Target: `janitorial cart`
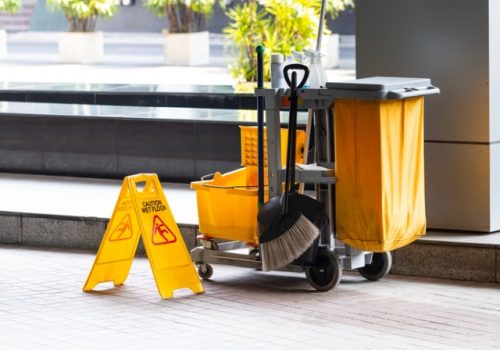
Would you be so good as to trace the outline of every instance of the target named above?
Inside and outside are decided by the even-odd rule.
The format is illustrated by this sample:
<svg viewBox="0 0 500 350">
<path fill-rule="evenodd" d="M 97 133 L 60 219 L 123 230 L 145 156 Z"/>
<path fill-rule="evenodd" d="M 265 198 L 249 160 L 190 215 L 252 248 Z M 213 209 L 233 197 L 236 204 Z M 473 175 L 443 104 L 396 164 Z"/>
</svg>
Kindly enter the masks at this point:
<svg viewBox="0 0 500 350">
<path fill-rule="evenodd" d="M 312 287 L 321 291 L 329 290 L 339 283 L 343 270 L 356 270 L 367 279 L 376 280 L 385 276 L 392 266 L 391 251 L 407 245 L 425 234 L 426 224 L 425 218 L 423 136 L 424 96 L 439 93 L 439 89 L 431 85 L 430 80 L 417 78 L 373 77 L 351 81 L 327 83 L 324 88 L 257 89 L 255 94 L 263 100 L 265 112 L 265 137 L 261 140 L 265 146 L 264 171 L 264 202 L 268 203 L 277 198 L 283 201 L 283 191 L 299 191 L 309 195 L 320 203 L 328 220 L 319 230 L 319 235 L 301 256 L 279 270 L 304 272 Z M 251 128 L 243 128 L 242 133 L 243 168 L 224 174 L 216 173 L 213 178 L 191 183 L 197 194 L 201 246 L 191 250 L 191 257 L 197 265 L 200 277 L 207 279 L 212 276 L 212 265 L 222 264 L 263 270 L 260 234 L 264 228 L 258 226 L 258 167 L 250 160 L 257 158 L 257 131 Z M 289 133 L 282 129 L 281 111 L 290 108 L 290 96 L 295 94 L 298 108 L 308 112 L 308 123 L 305 131 L 298 132 L 292 127 Z M 285 137 L 291 141 L 295 152 L 285 151 L 290 142 L 285 142 Z M 284 161 L 284 153 L 290 156 Z M 290 178 L 291 167 L 295 170 Z"/>
</svg>

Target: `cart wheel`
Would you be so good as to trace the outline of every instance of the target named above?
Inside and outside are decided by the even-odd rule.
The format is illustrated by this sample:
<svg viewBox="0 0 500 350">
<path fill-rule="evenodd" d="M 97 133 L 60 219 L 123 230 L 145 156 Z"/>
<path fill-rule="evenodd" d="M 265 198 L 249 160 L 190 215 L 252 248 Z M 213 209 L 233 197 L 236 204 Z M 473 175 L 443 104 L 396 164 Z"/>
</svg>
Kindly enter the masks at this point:
<svg viewBox="0 0 500 350">
<path fill-rule="evenodd" d="M 342 274 L 342 269 L 340 261 L 336 255 L 328 250 L 320 250 L 316 259 L 315 266 L 306 268 L 306 277 L 312 287 L 319 291 L 325 292 L 335 287 L 340 282 Z"/>
<path fill-rule="evenodd" d="M 250 256 L 258 258 L 260 255 L 259 249 L 255 248 L 253 250 L 252 248 L 249 252 L 249 254 Z"/>
<path fill-rule="evenodd" d="M 207 264 L 200 264 L 198 267 L 198 274 L 202 279 L 206 280 L 210 279 L 213 274 L 213 268 L 211 265 Z"/>
<path fill-rule="evenodd" d="M 392 256 L 390 252 L 385 252 L 381 253 L 373 253 L 372 262 L 369 264 L 357 269 L 362 276 L 368 280 L 373 281 L 379 280 L 387 275 L 391 269 L 392 265 Z"/>
</svg>

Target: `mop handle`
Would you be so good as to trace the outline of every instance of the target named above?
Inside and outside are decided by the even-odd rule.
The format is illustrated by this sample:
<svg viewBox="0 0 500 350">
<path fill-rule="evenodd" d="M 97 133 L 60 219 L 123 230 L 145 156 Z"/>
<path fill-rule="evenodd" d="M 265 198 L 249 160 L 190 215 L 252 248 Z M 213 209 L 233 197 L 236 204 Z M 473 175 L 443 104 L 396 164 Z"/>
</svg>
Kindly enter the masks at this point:
<svg viewBox="0 0 500 350">
<path fill-rule="evenodd" d="M 257 109 L 258 113 L 257 117 L 258 121 L 257 130 L 258 147 L 257 145 L 258 175 L 258 204 L 259 208 L 263 205 L 264 201 L 264 133 L 263 129 L 264 119 L 264 99 L 262 96 L 258 96 L 257 101 L 258 104 Z M 264 69 L 263 56 L 265 49 L 263 45 L 258 45 L 256 49 L 257 55 L 257 88 L 262 90 L 264 81 L 263 74 Z"/>
<path fill-rule="evenodd" d="M 325 16 L 325 10 L 326 0 L 322 0 L 321 2 L 320 13 L 319 25 L 317 39 L 316 47 L 316 51 L 320 52 L 321 50 L 322 38 L 323 32 L 323 28 Z"/>
</svg>

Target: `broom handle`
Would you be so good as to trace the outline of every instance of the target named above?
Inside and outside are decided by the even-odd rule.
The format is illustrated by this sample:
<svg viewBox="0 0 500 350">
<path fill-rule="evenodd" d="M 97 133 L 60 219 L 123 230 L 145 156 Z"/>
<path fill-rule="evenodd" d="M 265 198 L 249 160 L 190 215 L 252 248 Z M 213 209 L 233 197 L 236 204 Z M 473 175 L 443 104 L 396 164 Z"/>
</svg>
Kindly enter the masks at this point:
<svg viewBox="0 0 500 350">
<path fill-rule="evenodd" d="M 296 130 L 297 116 L 298 102 L 297 89 L 302 88 L 306 82 L 309 76 L 309 71 L 308 67 L 301 64 L 289 64 L 283 70 L 284 78 L 291 90 L 289 101 L 290 101 L 289 118 L 289 129 L 287 149 L 287 162 L 285 186 L 285 195 L 282 214 L 288 214 L 288 198 L 295 184 L 295 159 L 296 149 L 295 145 L 296 141 Z M 292 71 L 291 78 L 290 80 L 289 71 L 292 70 L 300 70 L 304 72 L 301 82 L 297 84 L 297 71 Z"/>
<path fill-rule="evenodd" d="M 289 182 L 288 193 L 293 193 L 293 189 L 295 184 L 295 156 L 296 130 L 297 108 L 297 91 L 296 72 L 292 72 L 292 85 L 293 87 L 292 92 L 292 96 L 290 109 L 289 132 L 291 134 L 290 143 L 290 154 L 289 158 L 290 174 L 290 178 Z"/>
<path fill-rule="evenodd" d="M 322 39 L 324 22 L 325 18 L 325 14 L 326 0 L 322 0 L 321 2 L 320 13 L 319 25 L 317 38 L 316 47 L 316 51 L 320 52 L 321 51 Z"/>
<path fill-rule="evenodd" d="M 289 193 L 295 193 L 295 188 L 296 156 L 296 141 L 297 119 L 297 93 L 295 89 L 295 95 L 293 101 L 294 105 L 293 110 L 290 114 L 291 131 L 292 135 L 291 144 L 291 155 L 290 159 L 291 165 L 290 186 Z"/>
<path fill-rule="evenodd" d="M 286 172 L 284 200 L 282 211 L 283 214 L 288 214 L 288 199 L 290 191 L 291 182 L 293 169 L 293 160 L 292 156 L 293 150 L 293 128 L 293 112 L 296 107 L 296 87 L 297 73 L 292 71 L 292 77 L 290 86 L 291 90 L 290 100 L 289 119 L 287 150 Z"/>
</svg>

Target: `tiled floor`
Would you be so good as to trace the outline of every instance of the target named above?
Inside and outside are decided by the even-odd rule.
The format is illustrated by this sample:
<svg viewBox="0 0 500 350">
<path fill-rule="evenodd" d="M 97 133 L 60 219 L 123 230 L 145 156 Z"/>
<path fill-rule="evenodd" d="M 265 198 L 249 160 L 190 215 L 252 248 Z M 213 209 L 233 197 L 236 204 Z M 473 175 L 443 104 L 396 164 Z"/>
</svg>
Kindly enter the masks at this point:
<svg viewBox="0 0 500 350">
<path fill-rule="evenodd" d="M 389 276 L 383 280 L 371 284 L 355 274 L 344 276 L 341 284 L 328 293 L 313 292 L 302 275 L 278 273 L 266 274 L 244 269 L 216 266 L 213 281 L 204 282 L 205 294 L 195 295 L 185 290 L 178 291 L 172 300 L 160 300 L 148 264 L 145 258 L 136 259 L 126 284 L 118 289 L 102 284 L 97 292 L 86 294 L 81 289 L 94 258 L 92 253 L 30 249 L 14 246 L 0 246 L 0 349 L 126 349 L 130 348 L 195 349 L 278 349 L 390 348 L 405 349 L 499 348 L 500 310 L 499 285 Z"/>
</svg>

